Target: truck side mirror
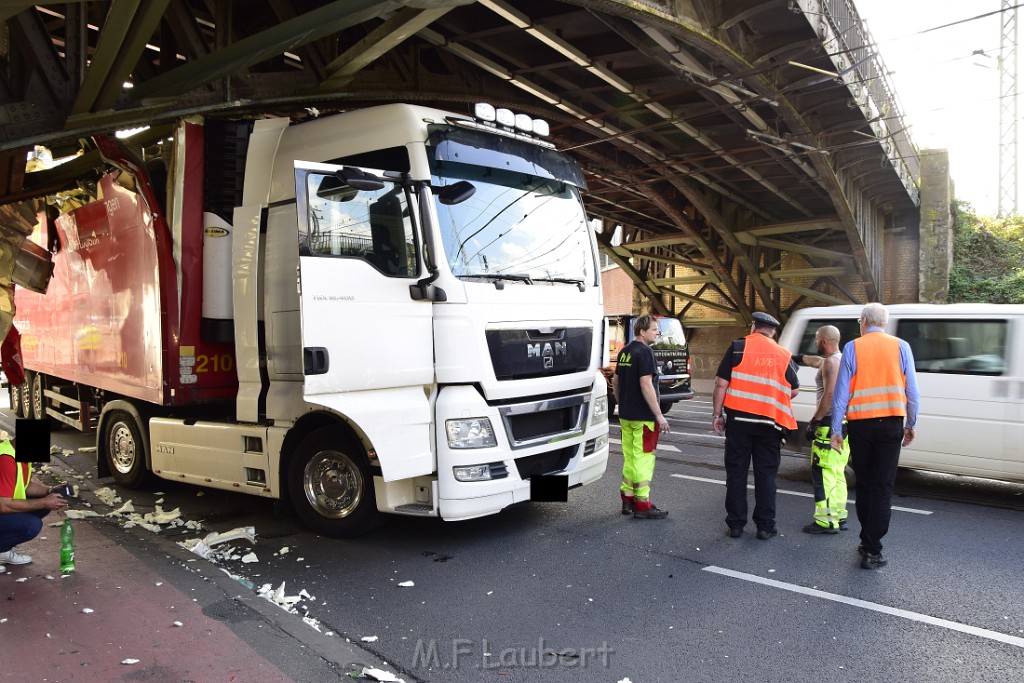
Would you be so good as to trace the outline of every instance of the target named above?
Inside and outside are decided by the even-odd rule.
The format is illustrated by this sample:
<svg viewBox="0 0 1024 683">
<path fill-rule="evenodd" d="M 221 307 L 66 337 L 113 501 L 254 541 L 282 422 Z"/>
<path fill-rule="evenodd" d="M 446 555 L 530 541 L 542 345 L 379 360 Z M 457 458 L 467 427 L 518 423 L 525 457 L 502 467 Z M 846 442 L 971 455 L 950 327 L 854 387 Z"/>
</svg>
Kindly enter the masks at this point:
<svg viewBox="0 0 1024 683">
<path fill-rule="evenodd" d="M 469 199 L 475 194 L 476 188 L 472 183 L 462 180 L 451 185 L 443 186 L 437 194 L 439 202 L 443 205 L 449 206 L 461 203 Z"/>
<path fill-rule="evenodd" d="M 335 172 L 335 175 L 351 188 L 361 191 L 377 191 L 384 188 L 384 182 L 380 179 L 357 168 L 346 166 Z"/>
</svg>

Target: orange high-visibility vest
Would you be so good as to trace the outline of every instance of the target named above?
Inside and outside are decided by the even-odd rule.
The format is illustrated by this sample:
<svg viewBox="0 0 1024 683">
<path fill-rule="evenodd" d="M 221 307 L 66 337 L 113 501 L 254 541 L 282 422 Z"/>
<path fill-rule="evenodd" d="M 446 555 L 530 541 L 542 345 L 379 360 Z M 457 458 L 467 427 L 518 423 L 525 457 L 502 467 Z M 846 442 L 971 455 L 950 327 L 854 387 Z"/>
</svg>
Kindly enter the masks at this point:
<svg viewBox="0 0 1024 683">
<path fill-rule="evenodd" d="M 745 344 L 741 362 L 732 369 L 731 377 L 724 401 L 724 407 L 769 418 L 786 429 L 795 429 L 797 425 L 791 406 L 791 396 L 792 388 L 785 377 L 792 356 L 774 341 L 756 332 L 745 337 Z"/>
<path fill-rule="evenodd" d="M 21 463 L 15 462 L 16 472 L 16 476 L 14 494 L 12 498 L 15 500 L 25 500 L 27 495 L 27 487 L 31 477 L 31 466 L 27 463 Z M 15 460 L 15 451 L 13 445 L 8 441 L 3 441 L 0 445 L 0 457 L 10 457 Z"/>
<path fill-rule="evenodd" d="M 906 379 L 901 369 L 899 339 L 883 332 L 879 331 L 866 334 L 853 341 L 856 363 L 856 371 L 851 380 L 851 392 L 846 417 L 851 420 L 906 415 Z"/>
</svg>

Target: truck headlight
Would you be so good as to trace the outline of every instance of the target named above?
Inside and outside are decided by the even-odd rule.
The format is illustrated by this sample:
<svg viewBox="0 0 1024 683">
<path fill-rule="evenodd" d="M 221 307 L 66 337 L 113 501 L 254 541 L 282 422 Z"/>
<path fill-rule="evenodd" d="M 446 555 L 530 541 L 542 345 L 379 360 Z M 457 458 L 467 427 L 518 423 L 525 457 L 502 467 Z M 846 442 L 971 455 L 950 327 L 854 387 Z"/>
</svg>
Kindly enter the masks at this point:
<svg viewBox="0 0 1024 683">
<path fill-rule="evenodd" d="M 595 398 L 592 405 L 593 415 L 592 424 L 598 424 L 608 419 L 608 403 L 606 394 Z"/>
<path fill-rule="evenodd" d="M 445 424 L 449 448 L 456 449 L 469 449 L 493 447 L 497 445 L 492 427 L 489 418 L 472 418 L 466 419 L 447 420 Z"/>
</svg>

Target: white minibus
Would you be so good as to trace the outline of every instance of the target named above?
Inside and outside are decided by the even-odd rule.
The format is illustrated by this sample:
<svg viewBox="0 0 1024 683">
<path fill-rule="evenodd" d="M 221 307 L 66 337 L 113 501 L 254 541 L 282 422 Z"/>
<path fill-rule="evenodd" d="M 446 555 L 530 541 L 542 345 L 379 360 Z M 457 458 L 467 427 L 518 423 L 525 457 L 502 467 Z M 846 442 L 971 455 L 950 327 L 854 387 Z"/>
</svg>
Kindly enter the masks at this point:
<svg viewBox="0 0 1024 683">
<path fill-rule="evenodd" d="M 914 354 L 921 400 L 915 440 L 901 452 L 900 467 L 1013 481 L 1024 481 L 1024 305 L 966 304 L 900 304 L 887 306 L 890 316 L 886 331 L 907 341 Z M 820 325 L 835 325 L 841 332 L 840 348 L 859 335 L 859 318 L 863 305 L 803 308 L 793 313 L 780 338 L 780 344 L 794 353 L 816 354 L 815 334 Z M 801 391 L 794 401 L 794 412 L 802 427 L 812 415 L 816 403 L 814 367 L 799 367 Z"/>
</svg>

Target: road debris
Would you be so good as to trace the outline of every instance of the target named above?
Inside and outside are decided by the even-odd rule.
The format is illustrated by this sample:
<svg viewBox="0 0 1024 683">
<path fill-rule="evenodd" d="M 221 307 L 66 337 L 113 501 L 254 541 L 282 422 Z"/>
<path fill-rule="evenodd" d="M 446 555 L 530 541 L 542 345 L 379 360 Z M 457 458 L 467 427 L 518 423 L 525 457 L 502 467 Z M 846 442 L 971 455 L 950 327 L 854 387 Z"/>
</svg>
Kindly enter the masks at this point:
<svg viewBox="0 0 1024 683">
<path fill-rule="evenodd" d="M 395 675 L 389 672 L 379 669 L 371 667 L 364 667 L 360 673 L 361 676 L 370 678 L 373 680 L 389 683 L 405 683 L 404 679 L 399 678 Z"/>
</svg>

